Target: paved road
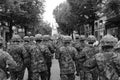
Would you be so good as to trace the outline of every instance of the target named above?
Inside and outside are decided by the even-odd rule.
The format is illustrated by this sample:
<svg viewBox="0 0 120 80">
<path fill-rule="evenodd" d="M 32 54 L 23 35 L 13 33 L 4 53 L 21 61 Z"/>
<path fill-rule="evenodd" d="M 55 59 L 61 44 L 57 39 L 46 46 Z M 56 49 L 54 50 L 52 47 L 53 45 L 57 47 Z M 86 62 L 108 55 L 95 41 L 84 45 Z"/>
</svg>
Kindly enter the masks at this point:
<svg viewBox="0 0 120 80">
<path fill-rule="evenodd" d="M 60 80 L 60 75 L 59 77 L 60 73 L 59 64 L 57 60 L 55 59 L 53 59 L 52 64 L 53 62 L 52 66 L 51 71 L 52 76 L 51 74 L 51 80 Z M 28 77 L 27 71 L 28 70 L 25 71 L 24 80 L 27 80 L 27 75 Z M 76 79 L 76 80 L 80 80 L 77 76 Z"/>
</svg>

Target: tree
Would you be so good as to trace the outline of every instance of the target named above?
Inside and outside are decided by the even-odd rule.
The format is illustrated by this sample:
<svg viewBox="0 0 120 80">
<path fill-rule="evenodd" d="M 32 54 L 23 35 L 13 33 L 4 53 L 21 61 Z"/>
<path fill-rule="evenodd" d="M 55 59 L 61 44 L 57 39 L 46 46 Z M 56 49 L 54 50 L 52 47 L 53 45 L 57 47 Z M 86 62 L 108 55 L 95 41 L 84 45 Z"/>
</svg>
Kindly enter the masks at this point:
<svg viewBox="0 0 120 80">
<path fill-rule="evenodd" d="M 67 34 L 71 34 L 73 31 L 74 30 L 78 31 L 79 34 L 84 34 L 84 26 L 85 24 L 89 24 L 92 28 L 92 34 L 94 34 L 94 21 L 99 17 L 96 14 L 96 12 L 98 9 L 97 5 L 102 1 L 100 0 L 67 0 L 67 2 L 60 4 L 54 11 L 54 13 L 56 20 L 60 27 L 59 29 L 60 29 L 65 33 Z"/>
<path fill-rule="evenodd" d="M 106 15 L 107 15 L 110 14 L 108 15 L 112 14 L 119 15 L 120 11 L 120 0 L 110 0 L 106 2 L 105 5 L 105 9 L 103 10 Z"/>
<path fill-rule="evenodd" d="M 55 17 L 56 21 L 57 22 L 59 26 L 59 30 L 63 31 L 62 32 L 62 34 L 70 34 L 73 30 L 74 26 L 73 28 L 73 25 L 70 23 L 76 21 L 71 18 L 73 17 L 70 12 L 70 7 L 68 3 L 67 2 L 63 2 L 65 3 L 62 3 L 58 6 L 56 8 L 53 13 Z"/>
<path fill-rule="evenodd" d="M 0 13 L 0 21 L 4 21 L 8 22 L 9 25 L 8 26 L 10 30 L 10 33 L 11 35 L 8 36 L 12 36 L 12 27 L 14 25 L 18 25 L 24 28 L 25 28 L 26 31 L 32 28 L 32 29 L 39 25 L 40 22 L 42 18 L 42 15 L 44 11 L 44 0 L 3 0 L 4 2 L 0 2 L 1 3 L 0 6 L 0 7 L 2 10 Z"/>
<path fill-rule="evenodd" d="M 35 28 L 35 33 L 38 34 L 39 33 L 43 35 L 51 35 L 52 31 L 52 28 L 50 27 L 50 23 L 42 21 L 41 21 L 40 25 Z"/>
<path fill-rule="evenodd" d="M 67 0 L 69 3 L 71 7 L 71 13 L 76 16 L 76 20 L 77 22 L 73 25 L 76 25 L 77 28 L 81 27 L 82 31 L 84 29 L 83 25 L 85 24 L 89 24 L 92 28 L 92 34 L 94 34 L 94 22 L 98 17 L 96 14 L 96 12 L 98 9 L 97 5 L 101 2 L 98 0 Z"/>
</svg>

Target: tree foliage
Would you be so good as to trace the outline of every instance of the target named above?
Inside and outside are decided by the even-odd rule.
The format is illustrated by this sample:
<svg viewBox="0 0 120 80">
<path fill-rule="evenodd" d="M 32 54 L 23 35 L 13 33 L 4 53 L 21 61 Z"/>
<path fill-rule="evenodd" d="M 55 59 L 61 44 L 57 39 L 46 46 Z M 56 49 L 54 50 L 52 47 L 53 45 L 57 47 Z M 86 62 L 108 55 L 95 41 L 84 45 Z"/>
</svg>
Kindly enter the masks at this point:
<svg viewBox="0 0 120 80">
<path fill-rule="evenodd" d="M 120 0 L 107 0 L 107 2 L 105 4 L 105 9 L 103 10 L 106 16 L 107 15 L 114 15 L 112 14 L 117 15 L 119 15 L 120 13 Z"/>
<path fill-rule="evenodd" d="M 54 11 L 54 13 L 56 20 L 58 23 L 63 32 L 67 34 L 71 34 L 73 30 L 75 30 L 79 32 L 80 34 L 84 34 L 84 26 L 83 28 L 84 24 L 90 24 L 90 26 L 94 28 L 94 21 L 99 17 L 96 14 L 96 10 L 97 12 L 99 8 L 96 6 L 102 1 L 100 0 L 67 0 L 67 2 L 65 3 L 60 4 Z"/>
<path fill-rule="evenodd" d="M 42 21 L 41 21 L 40 25 L 35 28 L 35 32 L 36 34 L 39 33 L 43 35 L 51 35 L 52 31 L 52 29 L 50 25 L 50 23 Z"/>
<path fill-rule="evenodd" d="M 42 15 L 44 11 L 44 0 L 1 0 L 0 3 L 0 9 L 3 11 L 0 11 L 0 21 L 3 22 L 3 21 L 8 22 L 9 25 L 8 26 L 10 29 L 10 33 L 13 33 L 11 32 L 12 30 L 12 26 L 14 25 L 18 25 L 26 29 L 27 30 L 30 28 L 34 28 L 39 25 L 40 22 L 42 18 Z"/>
<path fill-rule="evenodd" d="M 73 30 L 72 24 L 69 22 L 73 21 L 72 18 L 72 16 L 70 12 L 70 7 L 68 3 L 66 2 L 63 3 L 56 7 L 56 8 L 53 13 L 55 17 L 56 21 L 60 27 L 59 26 L 59 30 L 61 30 L 63 34 L 70 34 L 70 31 Z M 70 28 L 71 28 L 71 29 L 70 30 Z"/>
</svg>

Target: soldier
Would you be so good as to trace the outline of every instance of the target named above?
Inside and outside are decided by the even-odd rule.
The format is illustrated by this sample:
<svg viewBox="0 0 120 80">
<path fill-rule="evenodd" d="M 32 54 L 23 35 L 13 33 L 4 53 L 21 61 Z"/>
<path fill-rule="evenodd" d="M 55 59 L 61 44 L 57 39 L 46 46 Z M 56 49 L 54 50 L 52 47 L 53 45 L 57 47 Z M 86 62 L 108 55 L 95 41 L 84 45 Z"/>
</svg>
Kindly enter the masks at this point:
<svg viewBox="0 0 120 80">
<path fill-rule="evenodd" d="M 3 50 L 3 39 L 4 38 L 0 37 L 0 80 L 7 80 L 8 76 L 9 78 L 7 71 L 8 70 L 14 70 L 15 69 L 17 65 L 15 61 L 13 59 L 11 55 L 8 55 L 10 54 L 4 51 Z"/>
<path fill-rule="evenodd" d="M 115 53 L 113 52 L 113 48 L 117 42 L 117 39 L 112 36 L 113 35 L 108 34 L 106 35 L 102 38 L 100 42 L 101 46 L 101 52 L 98 53 L 84 63 L 84 67 L 89 68 L 92 70 L 92 68 L 93 70 L 96 66 L 99 72 L 97 74 L 99 75 L 98 79 L 99 77 L 99 80 L 118 80 L 118 78 L 119 78 L 117 73 L 116 70 L 116 66 L 113 64 L 120 64 L 118 60 L 117 62 L 118 58 L 120 60 L 118 57 L 120 57 Z"/>
<path fill-rule="evenodd" d="M 57 39 L 56 44 L 55 42 L 56 50 L 55 54 L 56 56 L 57 52 L 59 52 L 59 49 L 62 45 L 63 47 L 63 36 L 59 36 Z"/>
<path fill-rule="evenodd" d="M 25 60 L 27 61 L 24 61 L 25 68 L 27 68 L 28 72 L 28 80 L 31 80 L 31 73 L 32 75 L 30 68 L 31 70 L 30 66 L 31 68 L 30 64 L 31 65 L 30 61 L 31 63 L 31 59 L 30 48 L 31 45 L 30 44 L 30 37 L 28 36 L 26 36 L 22 39 L 24 39 L 24 45 L 22 46 L 24 46 L 26 50 L 26 55 L 25 53 L 26 59 Z"/>
<path fill-rule="evenodd" d="M 43 38 L 43 44 L 47 46 L 51 54 L 53 55 L 55 51 L 54 52 L 54 48 L 50 41 L 50 36 L 48 35 L 44 35 Z M 49 58 L 50 59 L 46 61 L 47 66 L 48 70 L 48 80 L 50 80 L 51 74 L 51 70 L 52 62 L 52 58 L 53 57 Z"/>
<path fill-rule="evenodd" d="M 30 36 L 30 43 L 33 44 L 35 43 L 35 37 L 34 36 Z"/>
<path fill-rule="evenodd" d="M 51 60 L 52 55 L 50 51 L 47 46 L 42 43 L 42 40 L 43 38 L 41 34 L 36 34 L 35 36 L 36 44 L 38 45 L 41 52 L 45 61 L 45 63 L 45 64 L 47 67 L 47 69 L 48 69 L 47 63 L 46 62 L 48 62 L 48 60 Z M 46 70 L 44 72 L 43 79 L 41 80 L 45 80 L 50 78 L 49 77 L 48 70 Z M 48 76 L 46 76 L 47 74 Z M 41 75 L 42 75 L 42 74 L 41 73 Z"/>
<path fill-rule="evenodd" d="M 46 78 L 47 74 L 47 68 L 46 63 L 44 58 L 44 54 L 41 52 L 40 47 L 38 43 L 36 45 L 35 43 L 30 46 L 31 62 L 31 66 L 32 76 L 32 80 L 39 80 L 39 75 L 41 78 L 41 80 L 47 80 L 47 76 Z M 36 42 L 38 42 L 37 39 L 39 38 L 35 37 L 36 38 Z"/>
<path fill-rule="evenodd" d="M 60 67 L 60 74 L 61 80 L 75 80 L 75 74 L 74 76 L 75 70 L 75 64 L 74 66 L 75 62 L 73 62 L 77 60 L 77 54 L 78 56 L 77 50 L 73 47 L 70 46 L 70 45 L 72 38 L 69 36 L 64 36 L 64 40 L 62 41 L 64 41 L 64 45 L 61 47 L 60 47 L 59 51 L 56 55 L 56 57 L 55 55 L 56 59 L 58 59 Z"/>
<path fill-rule="evenodd" d="M 83 65 L 85 61 L 90 59 L 92 57 L 97 53 L 99 52 L 98 49 L 96 49 L 93 45 L 96 40 L 96 39 L 93 35 L 89 35 L 87 39 L 87 44 L 84 49 L 83 49 L 81 54 L 79 58 L 80 63 L 79 61 L 80 64 L 81 62 L 81 69 L 80 74 L 81 76 L 80 77 L 81 79 L 79 80 L 97 80 L 96 77 L 97 79 L 97 74 L 93 73 L 96 72 L 97 69 L 95 67 L 91 72 L 91 69 L 88 69 L 83 66 Z"/>
<path fill-rule="evenodd" d="M 16 34 L 17 35 L 13 35 L 12 39 L 12 43 L 9 45 L 7 50 L 9 53 L 13 58 L 16 62 L 17 64 L 16 70 L 14 71 L 9 72 L 11 73 L 11 79 L 14 80 L 19 79 L 17 80 L 22 80 L 24 75 L 24 63 L 26 51 L 24 47 L 20 44 L 21 38 L 20 36 Z"/>
<path fill-rule="evenodd" d="M 78 52 L 79 55 L 81 51 L 80 36 L 78 35 L 75 36 L 75 41 L 73 41 L 72 46 L 75 47 Z M 76 66 L 76 72 L 77 72 L 76 74 L 78 77 L 80 72 L 78 71 L 80 71 L 79 68 L 79 62 L 77 61 L 75 62 Z"/>
<path fill-rule="evenodd" d="M 120 76 L 120 61 L 119 63 L 120 59 L 120 40 L 114 47 L 114 51 L 116 55 L 117 54 L 116 60 L 115 58 L 114 60 L 114 64 L 116 69 L 116 73 L 117 71 L 119 78 Z"/>
<path fill-rule="evenodd" d="M 86 47 L 86 43 L 85 43 L 86 37 L 84 35 L 80 35 L 80 37 L 79 37 L 79 46 L 77 50 L 78 50 L 78 54 L 80 57 L 79 57 L 79 60 L 77 62 L 78 63 L 78 72 L 79 72 L 78 75 L 80 75 L 81 80 L 82 80 L 82 77 L 81 76 L 83 75 L 83 71 L 82 68 L 83 66 L 82 66 L 82 63 L 84 62 L 84 57 L 82 57 L 82 51 Z M 78 49 L 79 49 L 79 50 Z"/>
</svg>

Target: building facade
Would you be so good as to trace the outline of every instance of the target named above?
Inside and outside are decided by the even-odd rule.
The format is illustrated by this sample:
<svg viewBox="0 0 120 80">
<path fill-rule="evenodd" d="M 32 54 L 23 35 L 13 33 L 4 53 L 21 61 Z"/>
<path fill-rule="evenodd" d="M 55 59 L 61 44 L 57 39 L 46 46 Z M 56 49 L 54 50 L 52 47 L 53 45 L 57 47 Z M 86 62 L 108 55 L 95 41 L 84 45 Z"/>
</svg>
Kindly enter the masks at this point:
<svg viewBox="0 0 120 80">
<path fill-rule="evenodd" d="M 94 26 L 94 34 L 99 41 L 103 36 L 104 36 L 106 32 L 105 31 L 105 24 L 107 17 L 106 16 L 102 16 L 101 18 L 95 21 Z"/>
</svg>

